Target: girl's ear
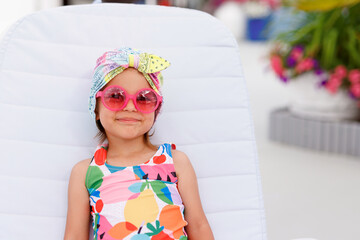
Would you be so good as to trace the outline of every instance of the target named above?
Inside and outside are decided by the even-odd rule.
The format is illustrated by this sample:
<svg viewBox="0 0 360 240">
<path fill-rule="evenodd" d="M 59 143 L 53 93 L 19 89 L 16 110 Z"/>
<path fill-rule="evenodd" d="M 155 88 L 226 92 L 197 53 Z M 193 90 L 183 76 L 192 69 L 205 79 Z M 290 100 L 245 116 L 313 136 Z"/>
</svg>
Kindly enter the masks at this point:
<svg viewBox="0 0 360 240">
<path fill-rule="evenodd" d="M 96 118 L 94 119 L 99 120 L 98 108 L 98 104 L 97 103 L 94 111 Z"/>
</svg>

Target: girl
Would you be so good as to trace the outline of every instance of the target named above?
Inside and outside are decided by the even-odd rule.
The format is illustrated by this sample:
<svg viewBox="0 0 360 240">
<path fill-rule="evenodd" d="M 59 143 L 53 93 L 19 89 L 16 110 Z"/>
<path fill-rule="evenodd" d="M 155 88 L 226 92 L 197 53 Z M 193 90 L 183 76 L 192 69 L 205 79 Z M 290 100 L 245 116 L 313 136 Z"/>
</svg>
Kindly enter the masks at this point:
<svg viewBox="0 0 360 240">
<path fill-rule="evenodd" d="M 163 101 L 160 87 L 163 79 L 160 71 L 171 65 L 168 61 L 158 56 L 127 47 L 105 52 L 97 61 L 89 101 L 89 110 L 99 130 L 100 142 L 96 148 L 93 157 L 76 163 L 71 172 L 68 189 L 68 209 L 64 240 L 89 240 L 89 222 L 91 217 L 94 234 L 94 239 L 111 240 L 119 239 L 140 240 L 170 240 L 174 239 L 187 240 L 212 240 L 214 237 L 202 207 L 199 195 L 196 175 L 189 159 L 186 154 L 175 149 L 175 144 L 164 143 L 159 146 L 155 146 L 150 143 L 148 134 L 154 123 L 160 111 Z"/>
</svg>

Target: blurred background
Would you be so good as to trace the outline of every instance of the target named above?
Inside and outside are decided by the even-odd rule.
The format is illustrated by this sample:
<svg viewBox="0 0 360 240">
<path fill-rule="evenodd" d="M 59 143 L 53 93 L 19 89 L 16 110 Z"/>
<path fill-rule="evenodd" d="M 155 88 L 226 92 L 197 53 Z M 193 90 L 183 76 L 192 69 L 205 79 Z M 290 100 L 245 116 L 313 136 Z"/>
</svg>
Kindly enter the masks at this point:
<svg viewBox="0 0 360 240">
<path fill-rule="evenodd" d="M 219 19 L 232 33 L 238 42 L 243 69 L 248 89 L 251 111 L 254 123 L 262 181 L 268 237 L 269 240 L 360 240 L 360 79 L 360 0 L 240 0 L 236 1 L 214 0 L 147 0 L 143 1 L 59 0 L 0 0 L 0 34 L 4 33 L 10 25 L 23 16 L 37 11 L 66 5 L 83 4 L 100 4 L 108 2 L 115 2 L 141 4 L 152 4 L 190 8 L 206 12 Z"/>
</svg>

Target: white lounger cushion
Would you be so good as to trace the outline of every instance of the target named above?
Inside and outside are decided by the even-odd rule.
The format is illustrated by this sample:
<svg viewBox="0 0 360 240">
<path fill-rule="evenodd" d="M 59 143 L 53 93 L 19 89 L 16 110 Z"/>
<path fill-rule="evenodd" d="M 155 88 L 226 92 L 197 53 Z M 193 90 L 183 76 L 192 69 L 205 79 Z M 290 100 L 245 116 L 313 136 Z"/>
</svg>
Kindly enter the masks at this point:
<svg viewBox="0 0 360 240">
<path fill-rule="evenodd" d="M 3 188 L 0 203 L 0 239 L 8 240 L 33 239 L 59 240 L 63 238 L 67 209 L 67 187 L 72 166 L 80 160 L 91 158 L 97 143 L 95 137 L 97 129 L 88 112 L 88 99 L 91 83 L 92 71 L 96 60 L 104 51 L 123 46 L 129 46 L 153 53 L 170 61 L 171 66 L 164 71 L 164 107 L 155 124 L 155 133 L 151 140 L 155 145 L 169 140 L 189 156 L 197 174 L 202 203 L 216 240 L 266 240 L 266 229 L 257 151 L 247 89 L 240 62 L 240 53 L 235 39 L 228 29 L 215 18 L 204 12 L 176 7 L 130 4 L 96 4 L 61 7 L 39 12 L 27 16 L 17 22 L 4 34 L 0 44 L 0 127 L 1 163 L 0 178 Z"/>
</svg>

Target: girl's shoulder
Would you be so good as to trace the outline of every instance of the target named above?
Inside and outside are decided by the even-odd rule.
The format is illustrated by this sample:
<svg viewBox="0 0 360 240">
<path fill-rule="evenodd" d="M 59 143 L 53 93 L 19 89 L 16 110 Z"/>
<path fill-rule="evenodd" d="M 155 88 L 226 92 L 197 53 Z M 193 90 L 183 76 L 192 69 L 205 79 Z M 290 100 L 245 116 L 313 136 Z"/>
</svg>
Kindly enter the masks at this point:
<svg viewBox="0 0 360 240">
<path fill-rule="evenodd" d="M 74 188 L 78 189 L 83 187 L 81 186 L 85 186 L 87 171 L 88 171 L 88 167 L 92 159 L 93 158 L 88 158 L 90 159 L 85 159 L 78 162 L 73 166 L 71 172 L 69 180 L 69 188 Z M 86 189 L 85 187 L 84 190 Z"/>
<path fill-rule="evenodd" d="M 177 177 L 180 177 L 182 174 L 182 172 L 186 172 L 189 167 L 192 167 L 191 162 L 187 155 L 183 152 L 179 150 L 172 149 L 172 156 L 174 165 L 176 172 Z"/>
<path fill-rule="evenodd" d="M 80 161 L 75 165 L 79 165 L 79 169 L 80 168 L 84 170 L 86 170 L 90 164 L 92 160 L 92 158 L 87 158 L 89 159 L 85 159 Z"/>
<path fill-rule="evenodd" d="M 92 158 L 87 158 L 89 159 L 85 159 L 78 162 L 73 166 L 72 171 L 73 174 L 80 175 L 85 177 L 89 166 L 92 160 Z"/>
</svg>

